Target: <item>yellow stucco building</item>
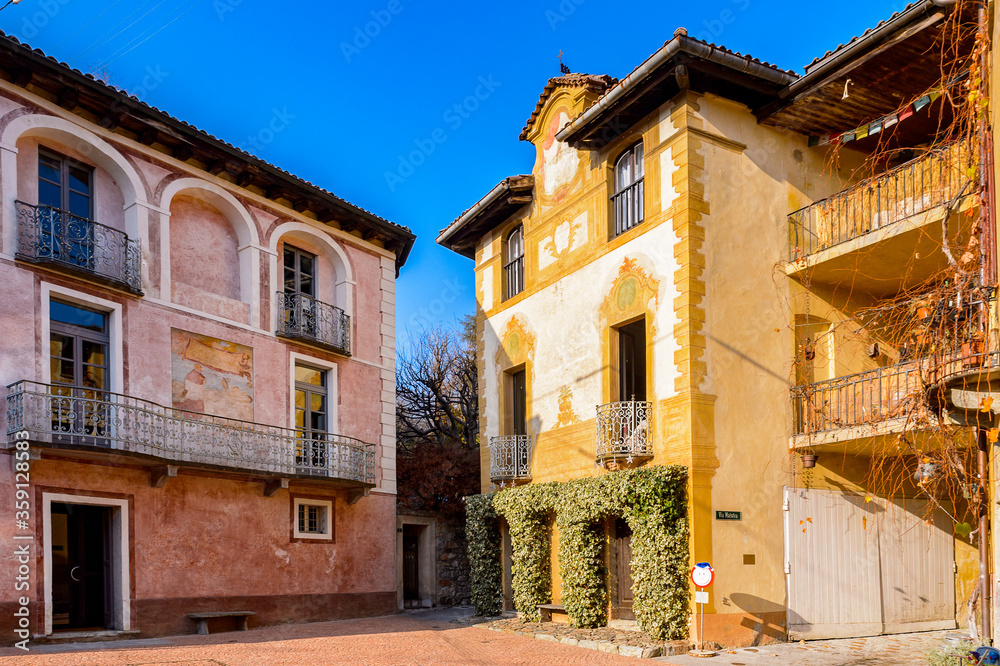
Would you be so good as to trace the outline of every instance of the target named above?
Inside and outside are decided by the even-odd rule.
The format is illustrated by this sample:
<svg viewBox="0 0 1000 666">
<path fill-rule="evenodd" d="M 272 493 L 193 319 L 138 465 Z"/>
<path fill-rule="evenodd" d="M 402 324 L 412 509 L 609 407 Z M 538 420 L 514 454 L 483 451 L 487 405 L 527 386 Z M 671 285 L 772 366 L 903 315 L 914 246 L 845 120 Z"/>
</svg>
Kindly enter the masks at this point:
<svg viewBox="0 0 1000 666">
<path fill-rule="evenodd" d="M 941 43 L 955 44 L 951 64 L 962 63 L 973 47 L 954 28 L 976 22 L 944 1 L 923 0 L 810 64 L 802 76 L 687 36 L 683 28 L 622 81 L 606 76 L 566 74 L 549 80 L 519 137 L 537 149 L 532 173 L 507 178 L 441 232 L 437 242 L 475 261 L 478 315 L 483 492 L 519 484 L 566 480 L 644 465 L 685 465 L 689 470 L 690 562 L 711 562 L 716 576 L 705 612 L 706 638 L 728 645 L 788 638 L 852 636 L 955 626 L 979 574 L 974 540 L 952 529 L 967 507 L 943 497 L 928 501 L 912 450 L 897 450 L 900 434 L 923 440 L 937 436 L 932 425 L 906 423 L 914 398 L 924 396 L 926 366 L 899 333 L 863 319 L 872 310 L 917 311 L 910 293 L 949 267 L 941 232 L 957 247 L 975 234 L 981 199 L 962 189 L 964 165 L 976 163 L 977 145 L 943 140 L 942 127 L 962 127 L 942 90 Z M 976 314 L 964 320 L 989 339 L 988 307 L 980 296 L 996 279 L 986 273 L 967 298 Z M 611 619 L 631 618 L 627 574 L 607 577 Z M 608 525 L 609 562 L 626 559 L 629 535 L 621 523 Z M 875 471 L 891 457 L 916 478 L 886 480 Z M 553 566 L 552 601 L 559 605 L 561 580 Z M 972 350 L 996 361 L 992 342 Z M 552 532 L 552 558 L 558 560 L 558 533 Z"/>
</svg>

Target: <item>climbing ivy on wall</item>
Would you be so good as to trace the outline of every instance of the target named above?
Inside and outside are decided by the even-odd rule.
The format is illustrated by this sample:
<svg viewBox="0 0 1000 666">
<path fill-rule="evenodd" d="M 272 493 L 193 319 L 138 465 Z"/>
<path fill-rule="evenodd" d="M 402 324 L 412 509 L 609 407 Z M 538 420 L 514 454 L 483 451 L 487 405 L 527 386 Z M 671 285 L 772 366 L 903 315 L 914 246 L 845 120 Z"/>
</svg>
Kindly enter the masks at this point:
<svg viewBox="0 0 1000 666">
<path fill-rule="evenodd" d="M 604 625 L 607 621 L 608 601 L 603 551 L 605 534 L 601 524 L 605 519 L 623 517 L 633 531 L 632 542 L 633 610 L 640 628 L 656 638 L 683 638 L 687 632 L 689 589 L 687 581 L 688 543 L 686 492 L 687 470 L 682 467 L 653 466 L 567 482 L 560 489 L 556 508 L 560 539 L 560 572 L 563 583 L 563 604 L 576 626 L 591 627 Z"/>
<path fill-rule="evenodd" d="M 494 509 L 507 520 L 511 540 L 512 562 L 512 582 L 514 606 L 524 619 L 538 619 L 537 605 L 551 603 L 551 542 L 549 525 L 554 508 L 559 483 L 544 483 L 515 487 L 497 493 L 494 497 Z"/>
<path fill-rule="evenodd" d="M 466 530 L 470 570 L 471 598 L 478 616 L 494 616 L 501 614 L 503 603 L 502 578 L 502 543 L 498 523 L 498 517 L 493 506 L 493 494 L 481 494 L 466 498 Z"/>
<path fill-rule="evenodd" d="M 479 599 L 485 600 L 482 608 L 498 608 L 502 605 L 501 550 L 496 514 L 504 516 L 510 526 L 512 549 L 512 569 L 515 607 L 525 619 L 537 619 L 537 605 L 551 601 L 550 541 L 549 522 L 555 511 L 559 537 L 563 605 L 575 626 L 588 627 L 606 625 L 608 608 L 603 521 L 613 517 L 624 517 L 632 530 L 633 610 L 640 628 L 659 639 L 679 639 L 687 636 L 689 597 L 688 579 L 687 469 L 679 466 L 652 466 L 560 483 L 534 484 L 470 498 L 468 528 L 474 602 L 479 614 L 497 614 L 481 612 Z M 492 555 L 483 552 L 478 542 L 493 542 Z"/>
</svg>

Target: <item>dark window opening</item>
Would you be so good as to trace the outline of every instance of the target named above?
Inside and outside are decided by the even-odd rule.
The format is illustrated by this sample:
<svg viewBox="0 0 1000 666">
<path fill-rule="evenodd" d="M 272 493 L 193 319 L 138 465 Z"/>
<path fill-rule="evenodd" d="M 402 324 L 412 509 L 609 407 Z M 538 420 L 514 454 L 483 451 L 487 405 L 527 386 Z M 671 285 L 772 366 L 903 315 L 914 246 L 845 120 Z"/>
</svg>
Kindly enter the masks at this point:
<svg viewBox="0 0 1000 666">
<path fill-rule="evenodd" d="M 504 275 L 504 299 L 510 298 L 522 292 L 525 286 L 524 279 L 524 251 L 523 226 L 519 225 L 508 235 L 505 245 L 505 251 L 503 271 Z"/>
<path fill-rule="evenodd" d="M 644 221 L 644 144 L 640 141 L 623 153 L 616 163 L 614 170 L 614 192 L 612 200 L 614 223 L 611 237 L 616 237 Z"/>
<path fill-rule="evenodd" d="M 510 419 L 510 435 L 527 435 L 526 381 L 526 373 L 523 368 L 522 370 L 509 374 L 511 402 Z"/>
<path fill-rule="evenodd" d="M 618 401 L 643 401 L 647 400 L 646 387 L 646 343 L 645 320 L 641 319 L 632 323 L 617 328 L 618 346 L 617 382 L 618 396 Z"/>
</svg>

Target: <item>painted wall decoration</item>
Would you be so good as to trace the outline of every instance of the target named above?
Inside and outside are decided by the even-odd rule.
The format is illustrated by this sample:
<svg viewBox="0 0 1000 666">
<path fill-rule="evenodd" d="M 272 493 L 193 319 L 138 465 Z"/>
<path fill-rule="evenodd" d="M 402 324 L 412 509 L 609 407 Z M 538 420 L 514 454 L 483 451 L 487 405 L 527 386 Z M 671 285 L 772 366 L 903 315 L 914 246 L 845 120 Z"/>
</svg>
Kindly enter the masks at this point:
<svg viewBox="0 0 1000 666">
<path fill-rule="evenodd" d="M 636 258 L 626 257 L 619 268 L 619 272 L 599 309 L 599 316 L 603 322 L 613 324 L 647 312 L 655 313 L 659 304 L 660 280 L 653 277 L 641 266 Z"/>
<path fill-rule="evenodd" d="M 508 321 L 500 338 L 500 346 L 495 355 L 495 362 L 498 367 L 505 368 L 519 365 L 533 359 L 534 355 L 535 338 L 522 314 L 515 314 Z"/>
<path fill-rule="evenodd" d="M 538 263 L 540 269 L 544 269 L 568 256 L 572 251 L 584 246 L 588 239 L 588 217 L 587 212 L 582 212 L 570 220 L 568 219 L 553 228 L 551 233 L 539 242 Z"/>
<path fill-rule="evenodd" d="M 575 424 L 580 422 L 580 418 L 573 409 L 573 393 L 572 388 L 568 385 L 562 385 L 559 390 L 558 405 L 559 409 L 557 421 L 555 425 L 556 428 Z"/>
<path fill-rule="evenodd" d="M 254 419 L 253 349 L 249 347 L 177 329 L 171 329 L 171 356 L 172 402 L 174 408 L 249 421 Z"/>
<path fill-rule="evenodd" d="M 563 106 L 552 111 L 551 119 L 546 127 L 544 139 L 542 145 L 542 165 L 539 171 L 540 179 L 543 185 L 542 190 L 547 197 L 553 197 L 556 203 L 563 200 L 570 190 L 569 186 L 573 181 L 579 169 L 580 159 L 578 152 L 568 144 L 557 140 L 555 136 L 570 119 L 569 110 Z"/>
</svg>

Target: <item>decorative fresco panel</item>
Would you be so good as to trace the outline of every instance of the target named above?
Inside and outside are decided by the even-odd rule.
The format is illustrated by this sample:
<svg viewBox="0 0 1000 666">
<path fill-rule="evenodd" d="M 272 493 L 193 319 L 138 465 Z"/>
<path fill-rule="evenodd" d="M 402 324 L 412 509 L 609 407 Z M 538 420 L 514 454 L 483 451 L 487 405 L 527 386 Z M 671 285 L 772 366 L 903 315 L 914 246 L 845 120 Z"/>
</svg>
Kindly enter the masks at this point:
<svg viewBox="0 0 1000 666">
<path fill-rule="evenodd" d="M 174 408 L 248 421 L 254 421 L 253 349 L 249 347 L 177 329 L 171 329 L 171 355 L 172 401 Z"/>
</svg>

